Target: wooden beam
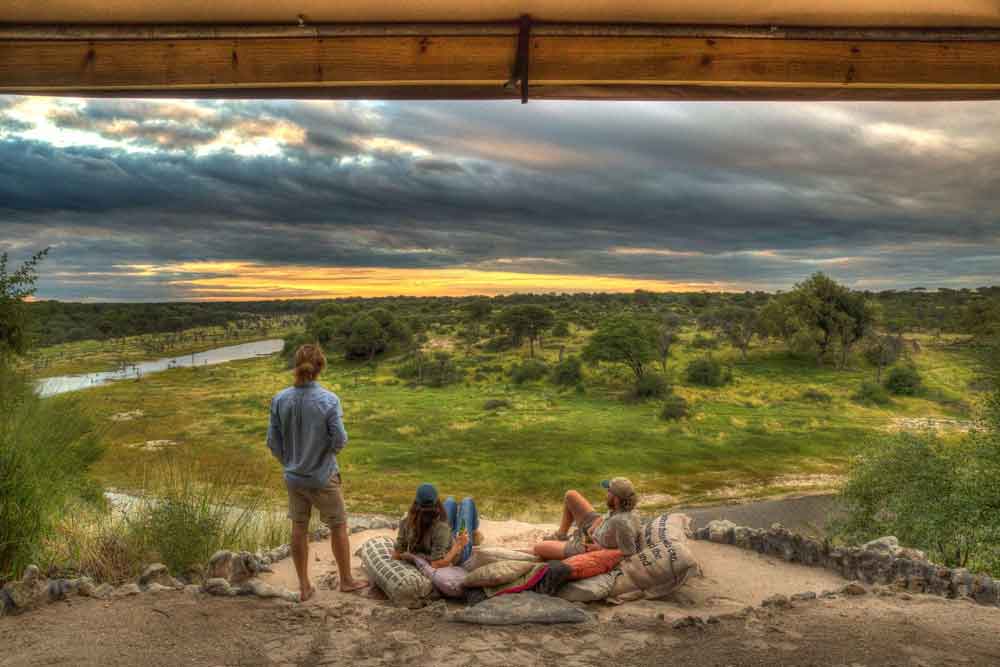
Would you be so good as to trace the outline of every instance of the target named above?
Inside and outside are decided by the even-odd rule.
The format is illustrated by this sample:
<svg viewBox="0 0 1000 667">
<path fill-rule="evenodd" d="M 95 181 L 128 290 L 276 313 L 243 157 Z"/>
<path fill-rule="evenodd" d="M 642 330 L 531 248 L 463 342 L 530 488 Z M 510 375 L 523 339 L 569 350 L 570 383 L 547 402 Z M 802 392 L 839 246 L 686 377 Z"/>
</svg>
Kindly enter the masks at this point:
<svg viewBox="0 0 1000 667">
<path fill-rule="evenodd" d="M 475 34 L 348 34 L 330 36 L 163 39 L 44 39 L 0 38 L 0 92 L 54 94 L 246 96 L 242 91 L 265 97 L 509 98 L 516 93 L 502 89 L 515 64 L 516 35 L 469 31 Z M 531 39 L 531 98 L 599 99 L 1000 99 L 1000 40 L 849 39 L 662 36 L 623 31 L 619 34 L 557 34 L 552 29 L 535 31 Z"/>
</svg>

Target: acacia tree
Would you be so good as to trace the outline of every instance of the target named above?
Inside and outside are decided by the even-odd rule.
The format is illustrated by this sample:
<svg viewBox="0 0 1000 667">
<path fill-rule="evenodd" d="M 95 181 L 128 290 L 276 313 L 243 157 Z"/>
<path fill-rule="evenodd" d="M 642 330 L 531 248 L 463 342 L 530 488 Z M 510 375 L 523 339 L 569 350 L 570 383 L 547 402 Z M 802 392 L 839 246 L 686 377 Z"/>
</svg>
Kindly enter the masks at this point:
<svg viewBox="0 0 1000 667">
<path fill-rule="evenodd" d="M 747 352 L 754 337 L 760 335 L 764 328 L 759 314 L 756 309 L 744 306 L 728 305 L 712 311 L 699 318 L 699 324 L 704 327 L 716 330 L 735 347 L 740 350 L 742 358 L 746 360 Z"/>
<path fill-rule="evenodd" d="M 656 347 L 661 366 L 663 372 L 666 373 L 666 365 L 672 348 L 679 340 L 678 332 L 682 324 L 682 319 L 674 313 L 665 313 L 661 318 L 657 328 L 656 337 Z"/>
<path fill-rule="evenodd" d="M 867 300 L 863 293 L 854 292 L 821 273 L 817 273 L 798 285 L 788 296 L 788 314 L 799 322 L 803 329 L 808 332 L 816 348 L 817 362 L 821 363 L 833 349 L 834 344 L 839 342 L 841 346 L 840 364 L 845 366 L 848 352 L 873 327 L 877 316 L 876 309 Z"/>
<path fill-rule="evenodd" d="M 618 317 L 603 321 L 590 339 L 583 352 L 583 357 L 590 361 L 601 361 L 626 364 L 634 373 L 637 382 L 642 378 L 645 371 L 645 364 L 657 358 L 656 350 L 653 345 L 654 336 L 645 323 L 626 317 Z"/>
<path fill-rule="evenodd" d="M 487 321 L 492 313 L 492 305 L 490 300 L 486 298 L 476 298 L 464 306 L 465 320 L 469 330 L 477 341 L 480 336 L 481 326 L 483 322 Z"/>
<path fill-rule="evenodd" d="M 497 322 L 498 327 L 510 335 L 516 345 L 525 339 L 529 341 L 529 357 L 534 358 L 534 345 L 536 341 L 540 342 L 543 332 L 553 326 L 555 322 L 555 314 L 550 310 L 542 306 L 533 304 L 526 304 L 509 307 L 500 314 Z"/>
</svg>

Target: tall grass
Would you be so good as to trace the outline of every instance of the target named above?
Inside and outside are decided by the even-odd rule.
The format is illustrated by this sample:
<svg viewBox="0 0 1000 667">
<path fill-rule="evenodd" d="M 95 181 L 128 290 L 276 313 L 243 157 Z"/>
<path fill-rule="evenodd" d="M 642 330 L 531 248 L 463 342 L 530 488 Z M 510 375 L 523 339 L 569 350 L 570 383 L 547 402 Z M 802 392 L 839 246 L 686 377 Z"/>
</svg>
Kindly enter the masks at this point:
<svg viewBox="0 0 1000 667">
<path fill-rule="evenodd" d="M 39 556 L 43 542 L 50 537 L 70 504 L 81 498 L 99 501 L 101 492 L 86 477 L 87 469 L 100 457 L 102 450 L 91 421 L 82 414 L 72 399 L 39 399 L 28 380 L 0 362 L 0 581 L 12 578 Z"/>
</svg>

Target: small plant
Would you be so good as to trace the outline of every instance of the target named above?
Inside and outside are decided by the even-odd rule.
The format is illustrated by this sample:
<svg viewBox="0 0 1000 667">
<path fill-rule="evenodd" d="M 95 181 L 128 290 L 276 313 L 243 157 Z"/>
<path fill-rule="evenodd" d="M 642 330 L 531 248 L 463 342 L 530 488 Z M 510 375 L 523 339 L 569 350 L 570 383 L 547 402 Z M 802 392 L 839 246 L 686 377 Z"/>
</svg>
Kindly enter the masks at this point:
<svg viewBox="0 0 1000 667">
<path fill-rule="evenodd" d="M 668 421 L 673 421 L 685 418 L 689 416 L 688 402 L 682 397 L 672 393 L 666 397 L 659 414 L 660 419 Z"/>
<path fill-rule="evenodd" d="M 828 403 L 832 402 L 832 396 L 820 390 L 813 388 L 808 388 L 802 392 L 800 396 L 801 400 L 819 403 Z"/>
<path fill-rule="evenodd" d="M 581 382 L 583 378 L 582 368 L 582 364 L 579 358 L 574 356 L 569 356 L 554 366 L 552 370 L 550 378 L 553 383 L 559 386 L 572 386 Z"/>
<path fill-rule="evenodd" d="M 711 357 L 706 357 L 690 361 L 686 367 L 685 374 L 687 381 L 692 384 L 713 387 L 724 386 L 732 381 L 732 373 L 730 369 Z"/>
<path fill-rule="evenodd" d="M 563 321 L 558 321 L 554 327 L 551 332 L 551 336 L 560 338 L 570 336 L 570 330 L 567 322 Z"/>
<path fill-rule="evenodd" d="M 487 411 L 492 411 L 500 409 L 508 409 L 512 408 L 512 404 L 507 399 L 489 399 L 483 404 L 483 409 Z"/>
<path fill-rule="evenodd" d="M 853 400 L 864 405 L 877 405 L 882 406 L 889 405 L 891 400 L 885 388 L 878 384 L 870 381 L 863 381 L 856 393 L 852 397 Z"/>
<path fill-rule="evenodd" d="M 539 360 L 533 359 L 527 359 L 523 363 L 514 365 L 511 369 L 510 374 L 512 381 L 516 384 L 522 384 L 526 382 L 541 380 L 548 374 L 549 370 L 548 366 Z"/>
<path fill-rule="evenodd" d="M 670 386 L 666 378 L 658 373 L 646 372 L 637 380 L 633 387 L 630 397 L 635 400 L 644 400 L 663 397 L 670 392 Z"/>
<path fill-rule="evenodd" d="M 699 333 L 694 336 L 689 346 L 695 349 L 717 349 L 719 346 L 719 342 L 717 338 L 704 336 L 703 334 Z"/>
<path fill-rule="evenodd" d="M 893 394 L 911 396 L 918 394 L 922 387 L 922 380 L 916 369 L 911 366 L 895 366 L 889 373 L 886 379 L 885 386 L 887 390 Z"/>
</svg>

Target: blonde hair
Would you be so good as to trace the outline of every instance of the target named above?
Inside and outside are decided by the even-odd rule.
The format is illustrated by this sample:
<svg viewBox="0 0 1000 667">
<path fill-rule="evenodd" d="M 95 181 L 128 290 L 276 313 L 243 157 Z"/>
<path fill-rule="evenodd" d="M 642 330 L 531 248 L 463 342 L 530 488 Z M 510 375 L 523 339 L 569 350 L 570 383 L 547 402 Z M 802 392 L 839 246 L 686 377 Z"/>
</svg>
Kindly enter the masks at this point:
<svg viewBox="0 0 1000 667">
<path fill-rule="evenodd" d="M 294 358 L 295 366 L 294 370 L 295 386 L 302 386 L 315 380 L 320 373 L 326 366 L 326 359 L 320 347 L 314 344 L 306 344 L 299 347 L 296 352 Z"/>
</svg>

